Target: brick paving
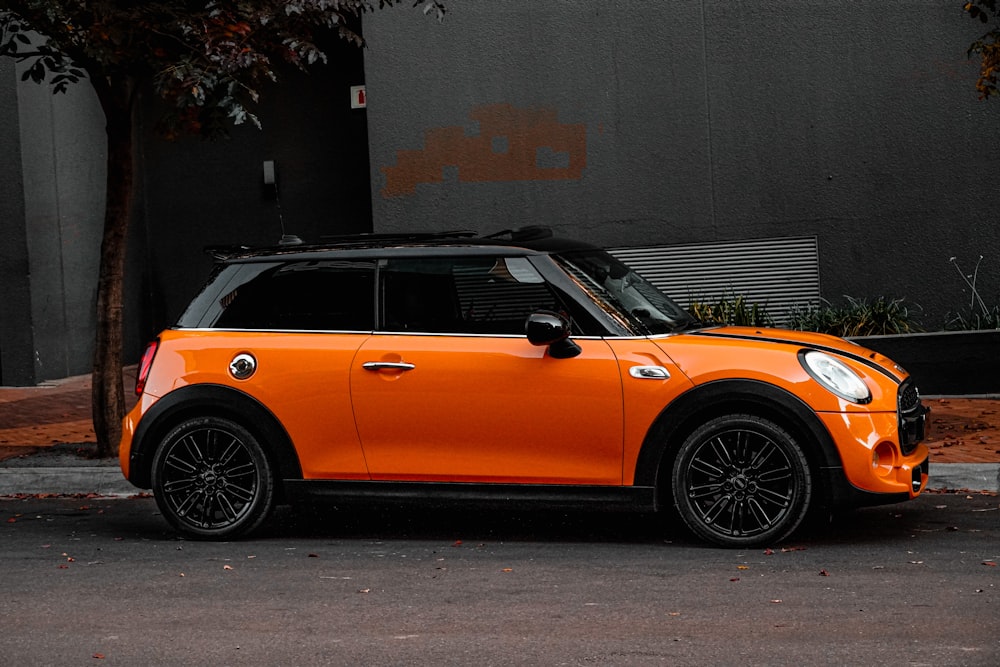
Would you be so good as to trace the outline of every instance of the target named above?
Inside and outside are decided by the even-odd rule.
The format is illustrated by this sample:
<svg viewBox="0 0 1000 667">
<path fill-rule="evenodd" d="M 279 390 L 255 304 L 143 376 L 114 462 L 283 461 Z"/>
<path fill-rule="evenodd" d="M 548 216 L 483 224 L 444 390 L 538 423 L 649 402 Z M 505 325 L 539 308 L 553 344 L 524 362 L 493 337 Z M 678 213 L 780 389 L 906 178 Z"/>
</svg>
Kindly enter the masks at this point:
<svg viewBox="0 0 1000 667">
<path fill-rule="evenodd" d="M 96 442 L 91 415 L 91 375 L 81 375 L 68 378 L 46 382 L 34 387 L 0 387 L 0 460 L 31 453 L 40 448 L 66 444 L 88 445 Z M 123 383 L 127 405 L 131 408 L 134 398 L 134 388 L 135 366 L 123 369 Z"/>
</svg>

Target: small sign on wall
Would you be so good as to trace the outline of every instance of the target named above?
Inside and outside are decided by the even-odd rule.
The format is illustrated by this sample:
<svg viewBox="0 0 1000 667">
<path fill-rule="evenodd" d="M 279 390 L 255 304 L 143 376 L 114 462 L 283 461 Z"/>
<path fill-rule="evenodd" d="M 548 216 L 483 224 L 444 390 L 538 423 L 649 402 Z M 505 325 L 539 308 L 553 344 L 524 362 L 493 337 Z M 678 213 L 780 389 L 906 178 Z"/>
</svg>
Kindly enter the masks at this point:
<svg viewBox="0 0 1000 667">
<path fill-rule="evenodd" d="M 361 109 L 366 108 L 366 92 L 364 84 L 359 86 L 353 86 L 350 88 L 351 100 L 351 109 Z"/>
</svg>

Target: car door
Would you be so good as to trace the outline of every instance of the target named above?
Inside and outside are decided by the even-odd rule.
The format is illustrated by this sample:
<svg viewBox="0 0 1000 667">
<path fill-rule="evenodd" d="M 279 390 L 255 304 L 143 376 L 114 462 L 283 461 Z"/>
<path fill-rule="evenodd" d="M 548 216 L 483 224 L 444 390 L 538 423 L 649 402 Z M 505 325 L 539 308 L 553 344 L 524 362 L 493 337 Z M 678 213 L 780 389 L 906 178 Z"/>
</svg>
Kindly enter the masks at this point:
<svg viewBox="0 0 1000 667">
<path fill-rule="evenodd" d="M 388 260 L 379 268 L 383 327 L 362 345 L 351 368 L 351 389 L 357 427 L 372 480 L 389 480 L 619 485 L 622 479 L 623 412 L 621 382 L 616 359 L 609 345 L 599 338 L 578 340 L 580 355 L 560 360 L 528 342 L 523 333 L 526 315 L 538 309 L 557 310 L 561 307 L 553 293 L 525 258 L 462 257 Z"/>
</svg>

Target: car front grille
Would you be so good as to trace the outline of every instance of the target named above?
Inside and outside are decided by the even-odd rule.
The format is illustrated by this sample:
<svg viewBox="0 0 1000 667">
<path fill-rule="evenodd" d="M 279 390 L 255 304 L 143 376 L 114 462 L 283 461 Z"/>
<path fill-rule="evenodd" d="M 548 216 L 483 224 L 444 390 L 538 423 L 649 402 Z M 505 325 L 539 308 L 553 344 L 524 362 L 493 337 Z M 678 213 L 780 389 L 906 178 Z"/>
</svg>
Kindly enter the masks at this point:
<svg viewBox="0 0 1000 667">
<path fill-rule="evenodd" d="M 901 450 L 904 455 L 912 453 L 916 446 L 925 437 L 925 415 L 929 410 L 923 406 L 917 389 L 908 377 L 900 386 L 897 394 L 899 441 Z"/>
<path fill-rule="evenodd" d="M 919 408 L 921 403 L 918 389 L 913 385 L 912 380 L 908 379 L 900 385 L 898 395 L 899 410 L 902 412 L 910 412 Z"/>
</svg>

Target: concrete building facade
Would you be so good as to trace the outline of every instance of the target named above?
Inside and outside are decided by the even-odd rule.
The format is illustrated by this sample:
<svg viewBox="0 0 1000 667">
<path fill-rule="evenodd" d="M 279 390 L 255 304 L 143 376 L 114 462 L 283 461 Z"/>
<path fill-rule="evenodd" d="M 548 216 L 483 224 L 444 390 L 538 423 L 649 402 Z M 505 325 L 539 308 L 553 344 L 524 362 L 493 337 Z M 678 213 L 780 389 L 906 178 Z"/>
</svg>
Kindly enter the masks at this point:
<svg viewBox="0 0 1000 667">
<path fill-rule="evenodd" d="M 942 327 L 949 311 L 969 303 L 970 294 L 950 258 L 969 274 L 982 254 L 978 288 L 994 304 L 1000 301 L 1000 238 L 990 182 L 1000 163 L 1000 107 L 975 98 L 976 61 L 967 59 L 966 47 L 984 29 L 962 12 L 961 3 L 920 0 L 900 5 L 846 1 L 740 0 L 538 2 L 469 0 L 458 3 L 442 24 L 403 25 L 385 12 L 365 22 L 374 223 L 379 231 L 407 229 L 416 221 L 442 228 L 469 226 L 486 231 L 540 223 L 595 243 L 611 246 L 669 245 L 745 239 L 816 236 L 823 298 L 889 296 L 920 305 L 925 328 Z M 532 169 L 516 174 L 482 166 L 526 154 L 533 144 Z M 536 141 L 541 125 L 571 133 L 574 140 Z"/>
<path fill-rule="evenodd" d="M 0 281 L 4 291 L 0 301 L 0 381 L 4 384 L 27 384 L 89 371 L 94 336 L 97 276 L 105 189 L 105 148 L 102 113 L 90 88 L 80 86 L 57 98 L 48 88 L 19 82 L 21 69 L 6 59 L 0 59 L 0 151 L 5 156 L 0 167 Z"/>
<path fill-rule="evenodd" d="M 964 52 L 982 28 L 963 13 L 960 2 L 921 0 L 897 6 L 863 2 L 688 0 L 666 3 L 619 0 L 456 0 L 442 23 L 403 8 L 365 15 L 365 53 L 340 48 L 330 67 L 309 77 L 290 74 L 262 108 L 263 131 L 241 126 L 227 143 L 161 142 L 146 131 L 142 154 L 143 179 L 128 271 L 127 348 L 135 357 L 145 338 L 171 323 L 211 268 L 203 246 L 272 243 L 285 231 L 313 241 L 327 234 L 468 228 L 484 232 L 535 224 L 608 247 L 657 246 L 815 236 L 823 298 L 894 296 L 919 305 L 925 328 L 941 328 L 950 312 L 969 304 L 971 293 L 955 266 L 968 274 L 982 255 L 977 287 L 988 303 L 1000 302 L 1000 237 L 991 205 L 1000 158 L 1000 107 L 975 99 L 976 64 Z M 86 86 L 53 100 L 49 90 L 20 82 L 13 64 L 0 61 L 0 150 L 9 157 L 0 166 L 0 270 L 7 293 L 0 320 L 0 384 L 24 384 L 87 370 L 103 193 L 103 148 L 98 110 Z M 281 200 L 276 202 L 262 182 L 262 162 L 275 162 Z M 350 87 L 366 84 L 367 109 L 350 108 Z"/>
</svg>

